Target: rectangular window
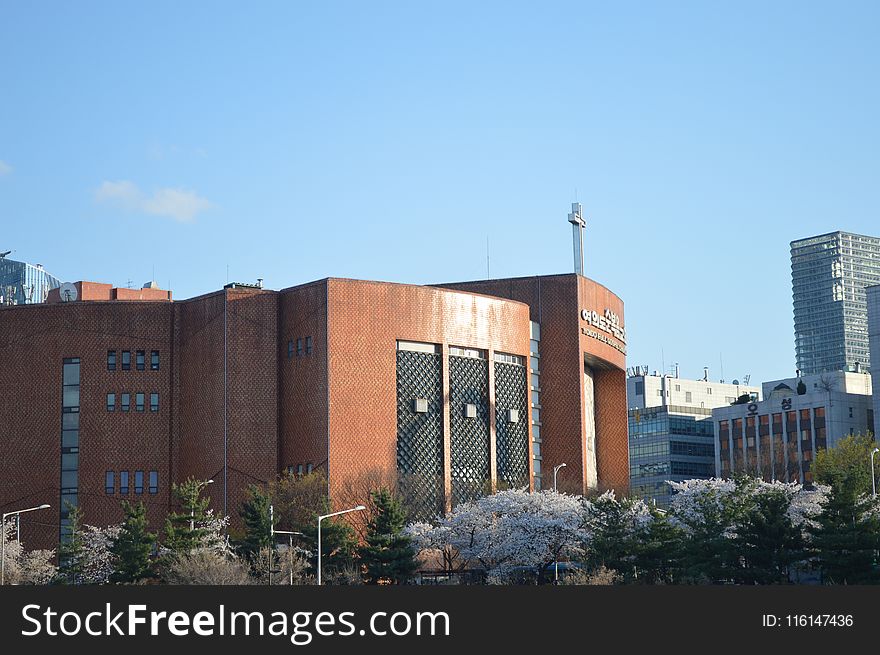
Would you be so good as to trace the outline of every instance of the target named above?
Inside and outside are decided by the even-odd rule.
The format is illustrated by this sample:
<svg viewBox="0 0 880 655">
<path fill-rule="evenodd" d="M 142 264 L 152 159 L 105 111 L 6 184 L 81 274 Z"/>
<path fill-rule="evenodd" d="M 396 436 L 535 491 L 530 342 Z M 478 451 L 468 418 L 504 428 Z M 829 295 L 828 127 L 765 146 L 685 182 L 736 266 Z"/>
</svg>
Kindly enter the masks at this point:
<svg viewBox="0 0 880 655">
<path fill-rule="evenodd" d="M 136 407 L 135 408 L 137 412 L 143 412 L 144 410 L 145 394 L 139 392 L 135 394 L 135 403 Z"/>
<path fill-rule="evenodd" d="M 111 412 L 115 411 L 116 397 L 115 393 L 107 393 L 107 397 L 106 401 L 107 411 Z"/>
<path fill-rule="evenodd" d="M 287 355 L 288 359 L 292 358 L 294 354 L 294 344 L 293 340 L 289 340 L 287 346 Z"/>
<path fill-rule="evenodd" d="M 150 471 L 149 476 L 149 493 L 154 494 L 158 493 L 158 471 Z"/>
<path fill-rule="evenodd" d="M 136 353 L 136 369 L 139 371 L 145 371 L 145 351 L 139 349 Z"/>
<path fill-rule="evenodd" d="M 305 348 L 306 354 L 311 354 L 312 352 L 312 337 L 308 335 L 305 339 Z"/>
<path fill-rule="evenodd" d="M 143 494 L 144 479 L 144 475 L 143 471 L 135 471 L 134 492 L 136 494 Z"/>
<path fill-rule="evenodd" d="M 686 392 L 685 393 L 686 397 L 686 401 L 687 403 L 691 403 L 692 401 L 692 392 L 688 391 Z"/>
<path fill-rule="evenodd" d="M 129 471 L 120 471 L 120 486 L 119 493 L 126 496 L 129 492 Z"/>
<path fill-rule="evenodd" d="M 159 351 L 153 350 L 151 353 L 151 370 L 159 370 L 160 366 L 160 358 Z"/>
<path fill-rule="evenodd" d="M 296 343 L 296 352 L 297 356 L 302 356 L 304 351 L 303 350 L 303 342 L 302 338 L 297 338 Z"/>
<path fill-rule="evenodd" d="M 116 371 L 116 350 L 108 350 L 107 355 L 107 371 Z"/>
<path fill-rule="evenodd" d="M 150 393 L 150 412 L 159 412 L 159 393 Z"/>
<path fill-rule="evenodd" d="M 313 469 L 313 467 L 312 463 L 308 463 L 306 467 L 306 473 L 311 473 Z"/>
<path fill-rule="evenodd" d="M 302 475 L 303 473 L 303 466 L 302 464 L 298 464 L 296 468 L 296 471 L 298 475 Z"/>
<path fill-rule="evenodd" d="M 128 412 L 130 409 L 130 393 L 121 393 L 121 401 L 120 408 L 122 412 Z"/>
<path fill-rule="evenodd" d="M 121 366 L 122 370 L 130 370 L 131 358 L 131 352 L 126 350 L 127 351 L 122 351 L 122 359 Z"/>
<path fill-rule="evenodd" d="M 640 380 L 635 382 L 635 387 L 634 391 L 636 395 L 644 396 L 644 381 Z"/>
<path fill-rule="evenodd" d="M 105 490 L 106 494 L 112 495 L 115 490 L 114 471 L 107 471 L 105 475 Z"/>
</svg>

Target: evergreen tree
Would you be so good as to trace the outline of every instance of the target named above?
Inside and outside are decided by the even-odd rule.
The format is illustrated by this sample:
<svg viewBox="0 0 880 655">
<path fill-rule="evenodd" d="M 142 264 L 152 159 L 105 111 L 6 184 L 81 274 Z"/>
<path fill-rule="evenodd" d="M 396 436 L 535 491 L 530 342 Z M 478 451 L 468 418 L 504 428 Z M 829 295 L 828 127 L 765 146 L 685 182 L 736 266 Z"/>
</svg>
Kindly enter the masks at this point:
<svg viewBox="0 0 880 655">
<path fill-rule="evenodd" d="M 843 486 L 833 489 L 823 509 L 816 519 L 817 525 L 810 530 L 812 549 L 822 574 L 823 582 L 827 584 L 866 584 L 879 582 L 877 553 L 880 548 L 880 522 L 877 499 L 867 495 L 858 495 L 850 488 Z"/>
<path fill-rule="evenodd" d="M 202 497 L 202 492 L 208 482 L 192 478 L 188 478 L 184 483 L 172 485 L 172 495 L 180 505 L 180 511 L 169 514 L 166 519 L 165 532 L 165 546 L 177 553 L 186 553 L 201 545 L 208 534 L 208 530 L 202 527 L 210 501 L 210 497 Z"/>
<path fill-rule="evenodd" d="M 148 526 L 145 507 L 142 501 L 135 506 L 123 500 L 122 506 L 125 517 L 119 533 L 113 541 L 110 550 L 114 559 L 114 571 L 110 578 L 112 582 L 127 583 L 133 583 L 152 575 L 150 557 L 156 541 L 156 534 L 148 532 Z"/>
<path fill-rule="evenodd" d="M 255 485 L 248 485 L 248 498 L 242 506 L 240 513 L 244 523 L 245 535 L 238 545 L 241 553 L 247 557 L 252 558 L 263 549 L 274 546 L 271 536 L 270 508 L 271 502 L 270 496 L 259 487 Z"/>
<path fill-rule="evenodd" d="M 733 543 L 739 567 L 733 569 L 735 580 L 745 584 L 784 584 L 789 582 L 789 572 L 793 564 L 804 559 L 804 540 L 800 529 L 794 525 L 788 513 L 792 500 L 781 489 L 753 494 L 751 506 L 736 520 Z"/>
<path fill-rule="evenodd" d="M 365 581 L 369 584 L 402 584 L 414 573 L 418 565 L 411 539 L 402 532 L 406 522 L 406 514 L 400 501 L 384 488 L 370 494 L 374 512 L 368 524 L 365 542 L 358 550 L 363 569 Z"/>
<path fill-rule="evenodd" d="M 76 585 L 83 584 L 85 576 L 85 562 L 86 558 L 84 537 L 82 525 L 82 510 L 66 501 L 65 508 L 68 514 L 68 525 L 67 530 L 63 532 L 58 552 L 59 565 L 57 579 L 61 584 Z"/>
<path fill-rule="evenodd" d="M 636 574 L 634 564 L 637 539 L 636 535 L 637 529 L 634 523 L 635 518 L 632 512 L 633 501 L 625 498 L 618 500 L 614 495 L 604 494 L 592 502 L 587 523 L 592 533 L 585 561 L 589 568 L 596 570 L 602 567 L 616 571 L 627 581 L 632 581 Z"/>
<path fill-rule="evenodd" d="M 670 520 L 666 512 L 652 508 L 652 519 L 638 535 L 634 545 L 635 558 L 633 563 L 636 581 L 645 584 L 671 584 L 677 582 L 684 541 L 684 534 L 681 528 Z"/>
<path fill-rule="evenodd" d="M 330 579 L 334 573 L 338 573 L 352 566 L 357 547 L 357 537 L 352 527 L 343 520 L 335 520 L 331 519 L 323 521 L 321 525 L 322 575 L 325 579 Z M 310 561 L 310 572 L 315 575 L 317 571 L 317 514 L 315 520 L 302 527 L 303 537 L 307 542 L 313 545 Z"/>
</svg>

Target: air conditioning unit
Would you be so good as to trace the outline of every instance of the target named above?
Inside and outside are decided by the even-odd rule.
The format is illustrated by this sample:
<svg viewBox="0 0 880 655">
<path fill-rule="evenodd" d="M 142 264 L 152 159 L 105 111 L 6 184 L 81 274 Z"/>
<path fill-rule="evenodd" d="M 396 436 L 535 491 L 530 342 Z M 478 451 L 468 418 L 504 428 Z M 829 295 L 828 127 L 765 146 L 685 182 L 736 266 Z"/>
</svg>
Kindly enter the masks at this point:
<svg viewBox="0 0 880 655">
<path fill-rule="evenodd" d="M 477 408 L 475 404 L 467 403 L 464 407 L 464 418 L 477 418 Z"/>
<path fill-rule="evenodd" d="M 518 409 L 507 409 L 507 419 L 509 423 L 519 423 L 519 413 Z"/>
<path fill-rule="evenodd" d="M 428 413 L 428 400 L 425 398 L 415 398 L 413 401 L 413 413 Z"/>
</svg>

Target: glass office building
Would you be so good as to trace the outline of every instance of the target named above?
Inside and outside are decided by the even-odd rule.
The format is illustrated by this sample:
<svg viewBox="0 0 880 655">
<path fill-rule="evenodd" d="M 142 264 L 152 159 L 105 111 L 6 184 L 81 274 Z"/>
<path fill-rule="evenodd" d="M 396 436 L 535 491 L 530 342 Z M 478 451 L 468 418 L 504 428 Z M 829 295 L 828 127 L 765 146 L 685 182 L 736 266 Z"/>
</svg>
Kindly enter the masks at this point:
<svg viewBox="0 0 880 655">
<path fill-rule="evenodd" d="M 655 500 L 658 506 L 667 507 L 672 490 L 666 481 L 681 481 L 694 478 L 709 478 L 715 475 L 715 459 L 714 428 L 710 409 L 696 410 L 684 407 L 689 413 L 704 412 L 702 416 L 675 415 L 676 408 L 668 406 L 629 410 L 630 468 L 631 493 L 633 497 Z"/>
<path fill-rule="evenodd" d="M 797 367 L 803 375 L 817 374 L 825 371 L 857 371 L 870 369 L 870 360 L 865 287 L 880 284 L 880 238 L 854 234 L 839 231 L 791 242 L 792 283 Z"/>
<path fill-rule="evenodd" d="M 50 290 L 60 286 L 60 281 L 43 269 L 42 265 L 16 261 L 0 256 L 0 306 L 43 303 Z"/>
</svg>

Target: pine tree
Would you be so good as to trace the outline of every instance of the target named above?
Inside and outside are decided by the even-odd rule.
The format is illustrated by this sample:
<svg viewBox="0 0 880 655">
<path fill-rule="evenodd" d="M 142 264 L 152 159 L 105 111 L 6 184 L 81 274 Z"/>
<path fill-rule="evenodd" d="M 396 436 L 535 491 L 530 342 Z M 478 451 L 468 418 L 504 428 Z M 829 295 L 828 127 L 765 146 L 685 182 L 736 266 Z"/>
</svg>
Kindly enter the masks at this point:
<svg viewBox="0 0 880 655">
<path fill-rule="evenodd" d="M 68 513 L 68 529 L 63 533 L 58 553 L 59 566 L 57 580 L 63 584 L 74 585 L 84 584 L 85 548 L 82 524 L 82 512 L 80 508 L 65 502 L 65 507 Z"/>
<path fill-rule="evenodd" d="M 863 584 L 879 582 L 877 554 L 880 547 L 880 522 L 877 499 L 870 496 L 858 495 L 846 487 L 833 488 L 823 510 L 816 519 L 817 525 L 810 530 L 812 549 L 826 584 Z"/>
<path fill-rule="evenodd" d="M 188 478 L 184 483 L 172 485 L 172 493 L 176 500 L 180 503 L 181 511 L 172 513 L 166 518 L 165 533 L 165 546 L 177 553 L 184 553 L 189 552 L 202 544 L 208 533 L 202 525 L 206 517 L 206 511 L 210 502 L 210 498 L 201 496 L 203 489 L 208 482 L 192 478 Z"/>
<path fill-rule="evenodd" d="M 271 500 L 269 494 L 262 491 L 257 485 L 249 485 L 248 490 L 249 497 L 242 506 L 240 513 L 244 523 L 245 531 L 245 536 L 239 544 L 239 548 L 243 555 L 251 558 L 262 550 L 273 546 L 271 535 L 270 508 Z"/>
<path fill-rule="evenodd" d="M 639 532 L 634 547 L 635 558 L 634 565 L 636 582 L 647 584 L 668 584 L 675 583 L 679 574 L 684 538 L 683 530 L 668 518 L 667 513 L 652 507 L 652 518 L 644 529 Z"/>
<path fill-rule="evenodd" d="M 113 541 L 110 550 L 114 558 L 114 572 L 111 576 L 112 582 L 127 583 L 133 583 L 152 575 L 151 563 L 150 558 L 156 539 L 156 534 L 148 532 L 148 526 L 145 507 L 142 502 L 135 506 L 123 500 L 122 506 L 125 516 L 120 532 Z"/>
<path fill-rule="evenodd" d="M 804 559 L 804 541 L 801 531 L 793 522 L 788 514 L 792 499 L 782 491 L 778 490 L 755 494 L 752 505 L 736 522 L 733 542 L 740 567 L 734 569 L 734 579 L 745 584 L 784 584 L 789 582 L 789 573 L 792 565 Z"/>
<path fill-rule="evenodd" d="M 406 514 L 399 500 L 386 489 L 381 489 L 370 494 L 375 511 L 368 524 L 365 542 L 359 549 L 360 560 L 365 572 L 365 581 L 369 584 L 402 584 L 414 573 L 418 565 L 411 539 L 402 532 L 406 522 Z"/>
</svg>

